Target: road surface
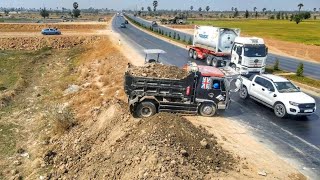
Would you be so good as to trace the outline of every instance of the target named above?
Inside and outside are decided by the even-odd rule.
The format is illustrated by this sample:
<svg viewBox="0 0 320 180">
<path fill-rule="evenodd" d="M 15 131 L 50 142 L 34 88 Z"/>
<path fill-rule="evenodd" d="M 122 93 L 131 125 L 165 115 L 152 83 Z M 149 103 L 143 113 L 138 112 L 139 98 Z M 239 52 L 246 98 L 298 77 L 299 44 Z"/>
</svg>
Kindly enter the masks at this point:
<svg viewBox="0 0 320 180">
<path fill-rule="evenodd" d="M 317 79 L 320 79 L 320 70 L 319 72 L 320 67 L 320 63 L 309 62 L 301 60 L 297 58 L 292 58 L 269 53 L 268 56 L 267 61 L 267 65 L 268 65 L 272 66 L 275 62 L 275 58 L 279 59 L 280 69 L 282 69 L 291 72 L 296 72 L 297 67 L 301 61 L 304 65 L 304 75 L 307 76 Z M 161 26 L 160 25 L 157 27 L 165 31 L 166 32 L 173 34 L 175 32 L 180 35 L 181 39 L 185 38 L 187 41 L 191 38 L 192 40 L 193 36 L 191 35 L 183 32 L 177 31 L 167 27 Z M 148 26 L 152 26 L 150 22 L 140 18 L 129 15 L 130 17 L 138 22 L 142 23 Z"/>
<path fill-rule="evenodd" d="M 284 119 L 279 119 L 274 115 L 272 110 L 252 100 L 243 100 L 239 98 L 238 94 L 232 94 L 232 103 L 229 109 L 224 112 L 220 112 L 220 115 L 227 117 L 251 127 L 253 133 L 260 141 L 290 162 L 296 164 L 299 170 L 313 179 L 320 178 L 320 97 L 314 97 L 318 108 L 315 114 L 305 118 L 291 117 Z M 125 20 L 121 17 L 115 17 L 112 23 L 114 31 L 119 33 L 131 43 L 135 46 L 136 50 L 143 55 L 143 49 L 159 48 L 167 52 L 167 54 L 161 55 L 161 62 L 168 64 L 175 65 L 180 67 L 184 65 L 189 61 L 195 61 L 188 56 L 187 50 L 176 46 L 141 31 L 130 24 L 125 28 L 119 28 L 120 24 Z M 199 64 L 205 64 L 200 61 L 196 61 Z"/>
</svg>

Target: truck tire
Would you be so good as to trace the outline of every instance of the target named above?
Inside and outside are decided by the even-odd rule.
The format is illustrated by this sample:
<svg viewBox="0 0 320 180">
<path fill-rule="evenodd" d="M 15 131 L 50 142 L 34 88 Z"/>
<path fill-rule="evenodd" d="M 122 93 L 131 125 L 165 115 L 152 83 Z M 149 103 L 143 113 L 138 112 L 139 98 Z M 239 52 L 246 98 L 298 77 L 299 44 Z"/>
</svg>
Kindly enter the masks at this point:
<svg viewBox="0 0 320 180">
<path fill-rule="evenodd" d="M 216 106 L 214 104 L 210 103 L 202 103 L 199 110 L 200 114 L 205 117 L 211 117 L 215 115 L 216 111 Z"/>
<path fill-rule="evenodd" d="M 193 49 L 189 49 L 189 57 L 192 58 L 193 58 L 194 50 Z"/>
<path fill-rule="evenodd" d="M 282 118 L 286 117 L 287 115 L 286 109 L 284 104 L 280 102 L 279 102 L 275 104 L 274 107 L 274 113 L 277 117 Z"/>
<path fill-rule="evenodd" d="M 206 64 L 209 66 L 213 65 L 212 64 L 212 56 L 208 55 L 210 56 L 207 56 L 206 60 Z"/>
<path fill-rule="evenodd" d="M 136 115 L 141 118 L 146 118 L 151 116 L 155 114 L 156 112 L 156 107 L 154 103 L 148 101 L 144 101 L 144 102 L 139 103 L 136 109 Z"/>
<path fill-rule="evenodd" d="M 218 59 L 214 58 L 212 60 L 212 65 L 213 67 L 217 67 L 217 60 Z"/>
<path fill-rule="evenodd" d="M 245 86 L 241 88 L 240 89 L 239 94 L 240 98 L 245 99 L 249 98 L 248 97 L 248 91 L 246 87 Z"/>
<path fill-rule="evenodd" d="M 198 55 L 197 51 L 194 51 L 193 54 L 193 59 L 196 60 L 198 59 Z"/>
</svg>

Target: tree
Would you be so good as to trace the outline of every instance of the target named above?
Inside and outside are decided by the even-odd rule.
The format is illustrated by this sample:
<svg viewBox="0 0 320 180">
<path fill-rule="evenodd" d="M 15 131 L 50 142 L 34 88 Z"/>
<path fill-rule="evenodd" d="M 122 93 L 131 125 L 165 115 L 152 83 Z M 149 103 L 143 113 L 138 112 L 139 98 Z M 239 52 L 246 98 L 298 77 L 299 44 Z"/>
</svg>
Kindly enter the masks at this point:
<svg viewBox="0 0 320 180">
<path fill-rule="evenodd" d="M 78 8 L 79 6 L 80 5 L 76 2 L 73 3 L 73 8 L 74 8 L 72 12 L 72 16 L 76 18 L 78 18 L 80 16 L 81 12 Z"/>
<path fill-rule="evenodd" d="M 301 13 L 301 14 L 303 18 L 303 19 L 307 19 L 311 18 L 311 13 L 309 12 L 304 12 L 306 13 Z"/>
<path fill-rule="evenodd" d="M 205 8 L 207 12 L 211 9 L 210 8 L 209 6 L 205 6 L 207 7 Z"/>
<path fill-rule="evenodd" d="M 78 9 L 79 6 L 77 2 L 74 2 L 73 4 L 73 8 L 76 9 Z"/>
<path fill-rule="evenodd" d="M 202 10 L 202 8 L 200 6 L 198 10 L 200 13 Z"/>
<path fill-rule="evenodd" d="M 190 6 L 190 10 L 193 11 L 194 7 L 192 6 Z"/>
<path fill-rule="evenodd" d="M 49 12 L 45 9 L 47 8 L 44 8 L 40 10 L 40 14 L 44 19 L 49 17 Z"/>
<path fill-rule="evenodd" d="M 152 11 L 150 6 L 148 6 L 147 9 L 150 13 Z"/>
<path fill-rule="evenodd" d="M 144 11 L 144 7 L 141 7 L 141 11 Z"/>
<path fill-rule="evenodd" d="M 231 8 L 232 12 L 234 11 L 234 7 Z"/>
<path fill-rule="evenodd" d="M 312 9 L 314 10 L 315 13 L 317 9 L 317 8 Z"/>
<path fill-rule="evenodd" d="M 299 9 L 299 13 L 301 9 L 304 5 L 301 3 L 298 4 Z"/>
<path fill-rule="evenodd" d="M 5 9 L 4 12 L 5 16 L 8 16 L 10 12 L 8 9 Z"/>
<path fill-rule="evenodd" d="M 293 20 L 297 23 L 295 24 L 299 24 L 302 20 L 303 16 L 302 18 L 301 14 L 297 14 L 293 16 Z"/>
<path fill-rule="evenodd" d="M 266 9 L 267 8 L 263 8 L 262 10 L 264 14 L 266 10 Z"/>
<path fill-rule="evenodd" d="M 155 12 L 158 5 L 158 1 L 154 0 L 156 1 L 153 1 L 153 5 L 154 9 L 153 9 Z"/>
<path fill-rule="evenodd" d="M 253 9 L 255 13 L 257 9 L 257 8 L 258 7 L 254 7 Z"/>
<path fill-rule="evenodd" d="M 256 10 L 255 15 L 256 20 L 258 16 L 258 12 Z"/>
<path fill-rule="evenodd" d="M 245 18 L 248 18 L 249 16 L 249 11 L 247 9 L 245 13 Z"/>
<path fill-rule="evenodd" d="M 234 8 L 235 13 L 234 11 L 234 17 L 240 16 L 239 15 L 239 13 L 237 8 Z"/>
<path fill-rule="evenodd" d="M 304 66 L 303 63 L 300 63 L 297 68 L 296 73 L 297 76 L 302 77 L 303 75 L 304 70 Z"/>
<path fill-rule="evenodd" d="M 276 16 L 276 17 L 278 21 L 281 17 L 281 13 L 279 11 Z"/>
</svg>

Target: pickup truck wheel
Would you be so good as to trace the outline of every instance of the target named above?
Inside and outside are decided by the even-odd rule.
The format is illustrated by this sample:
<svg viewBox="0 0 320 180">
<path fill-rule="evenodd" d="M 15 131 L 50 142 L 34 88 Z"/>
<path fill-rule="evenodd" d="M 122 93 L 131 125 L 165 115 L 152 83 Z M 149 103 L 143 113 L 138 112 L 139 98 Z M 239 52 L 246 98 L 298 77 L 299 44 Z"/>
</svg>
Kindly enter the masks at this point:
<svg viewBox="0 0 320 180">
<path fill-rule="evenodd" d="M 206 60 L 206 64 L 209 66 L 213 65 L 212 64 L 212 58 L 209 54 L 209 56 L 207 56 Z"/>
<path fill-rule="evenodd" d="M 274 112 L 277 117 L 282 118 L 286 117 L 287 114 L 286 109 L 284 104 L 280 103 L 276 103 L 274 106 Z"/>
<path fill-rule="evenodd" d="M 242 99 L 246 99 L 248 96 L 248 91 L 246 87 L 242 87 L 239 92 L 239 94 Z"/>
<path fill-rule="evenodd" d="M 192 58 L 193 58 L 194 50 L 193 49 L 189 49 L 189 57 Z"/>
<path fill-rule="evenodd" d="M 193 54 L 193 59 L 196 60 L 198 59 L 198 54 L 195 50 Z"/>
<path fill-rule="evenodd" d="M 149 102 L 145 101 L 147 102 L 141 102 L 137 107 L 136 112 L 138 117 L 143 118 L 149 117 L 155 114 L 156 112 L 156 108 L 154 104 L 155 103 Z"/>
<path fill-rule="evenodd" d="M 212 104 L 208 103 L 203 103 L 200 107 L 199 111 L 201 115 L 206 117 L 210 117 L 214 115 L 215 115 L 216 111 L 216 107 Z"/>
</svg>

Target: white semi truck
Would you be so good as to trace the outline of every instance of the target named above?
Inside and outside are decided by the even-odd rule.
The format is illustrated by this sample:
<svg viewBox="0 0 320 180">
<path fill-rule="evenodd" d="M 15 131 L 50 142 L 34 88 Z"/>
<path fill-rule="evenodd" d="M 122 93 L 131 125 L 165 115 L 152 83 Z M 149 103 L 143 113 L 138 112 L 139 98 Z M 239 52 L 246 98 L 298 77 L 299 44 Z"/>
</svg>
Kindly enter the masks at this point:
<svg viewBox="0 0 320 180">
<path fill-rule="evenodd" d="M 206 65 L 211 65 L 217 67 L 222 67 L 228 65 L 236 69 L 238 73 L 244 74 L 253 73 L 262 73 L 265 71 L 265 67 L 267 55 L 267 48 L 264 43 L 263 39 L 255 37 L 240 37 L 240 29 L 234 28 L 224 28 L 208 26 L 195 26 L 193 41 L 193 45 L 189 47 L 189 57 L 196 59 L 201 59 L 206 60 Z"/>
</svg>

